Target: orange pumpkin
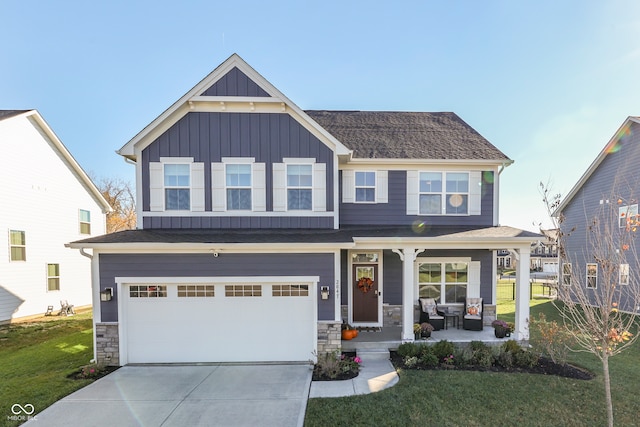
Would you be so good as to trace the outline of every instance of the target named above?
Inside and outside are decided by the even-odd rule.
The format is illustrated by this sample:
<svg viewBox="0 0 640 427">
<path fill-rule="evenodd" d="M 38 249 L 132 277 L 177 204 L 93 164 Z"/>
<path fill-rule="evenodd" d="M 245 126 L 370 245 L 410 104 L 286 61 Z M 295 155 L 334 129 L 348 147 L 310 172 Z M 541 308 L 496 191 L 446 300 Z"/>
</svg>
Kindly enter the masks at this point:
<svg viewBox="0 0 640 427">
<path fill-rule="evenodd" d="M 357 331 L 355 330 L 343 330 L 342 333 L 342 339 L 346 340 L 350 340 L 354 338 L 357 334 Z"/>
</svg>

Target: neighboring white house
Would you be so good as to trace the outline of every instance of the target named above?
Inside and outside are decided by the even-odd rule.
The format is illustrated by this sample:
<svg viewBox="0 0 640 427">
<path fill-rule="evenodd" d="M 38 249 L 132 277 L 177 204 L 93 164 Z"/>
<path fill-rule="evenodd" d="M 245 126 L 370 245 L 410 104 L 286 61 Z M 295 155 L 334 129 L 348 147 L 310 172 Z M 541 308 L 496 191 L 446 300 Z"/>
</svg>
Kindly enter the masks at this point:
<svg viewBox="0 0 640 427">
<path fill-rule="evenodd" d="M 36 110 L 0 110 L 0 148 L 3 154 L 0 158 L 0 237 L 0 305 L 0 322 L 44 313 L 49 305 L 53 305 L 57 314 L 60 308 L 60 301 L 65 300 L 77 307 L 91 305 L 91 261 L 79 252 L 65 247 L 65 243 L 81 238 L 101 235 L 106 232 L 106 214 L 111 208 L 96 187 Z"/>
</svg>

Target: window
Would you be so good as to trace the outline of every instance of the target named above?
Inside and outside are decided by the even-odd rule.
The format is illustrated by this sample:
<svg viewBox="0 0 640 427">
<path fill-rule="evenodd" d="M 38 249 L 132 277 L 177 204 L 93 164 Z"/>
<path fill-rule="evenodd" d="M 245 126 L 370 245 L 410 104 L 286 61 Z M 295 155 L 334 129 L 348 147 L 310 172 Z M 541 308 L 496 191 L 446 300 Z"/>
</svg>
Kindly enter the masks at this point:
<svg viewBox="0 0 640 427">
<path fill-rule="evenodd" d="M 26 246 L 25 233 L 24 231 L 10 230 L 10 261 L 26 261 Z"/>
<path fill-rule="evenodd" d="M 252 210 L 252 168 L 251 164 L 226 164 L 226 180 L 227 210 Z"/>
<path fill-rule="evenodd" d="M 165 210 L 190 210 L 190 164 L 164 164 Z"/>
<path fill-rule="evenodd" d="M 313 180 L 313 168 L 311 164 L 305 165 L 287 164 L 287 210 L 312 210 Z"/>
<path fill-rule="evenodd" d="M 469 173 L 446 173 L 446 192 L 445 196 L 446 200 L 446 214 L 468 214 Z"/>
<path fill-rule="evenodd" d="M 626 206 L 619 206 L 619 227 L 624 228 L 632 225 L 638 223 L 638 204 Z"/>
<path fill-rule="evenodd" d="M 47 291 L 60 291 L 60 279 L 59 264 L 47 264 Z"/>
<path fill-rule="evenodd" d="M 468 215 L 469 183 L 469 173 L 461 173 L 421 172 L 419 186 L 419 213 L 422 215 L 437 215 L 446 214 L 450 215 L 461 214 Z M 443 192 L 443 174 L 445 178 L 445 187 Z"/>
<path fill-rule="evenodd" d="M 469 264 L 465 262 L 440 262 L 436 263 L 419 263 L 418 268 L 418 289 L 420 298 L 425 297 L 439 299 L 441 304 L 464 302 L 467 294 L 467 289 L 469 282 Z"/>
<path fill-rule="evenodd" d="M 597 287 L 597 281 L 598 265 L 594 263 L 588 263 L 586 266 L 586 287 L 590 289 L 596 289 Z"/>
<path fill-rule="evenodd" d="M 91 234 L 91 228 L 90 211 L 80 209 L 79 211 L 79 215 L 80 233 L 83 234 Z"/>
<path fill-rule="evenodd" d="M 130 287 L 130 298 L 152 298 L 167 297 L 167 287 L 164 285 L 134 285 Z"/>
<path fill-rule="evenodd" d="M 283 296 L 309 296 L 309 285 L 272 285 L 272 296 L 276 297 Z"/>
<path fill-rule="evenodd" d="M 420 214 L 425 215 L 440 215 L 442 212 L 442 173 L 421 172 L 420 175 Z"/>
<path fill-rule="evenodd" d="M 215 297 L 215 285 L 178 285 L 177 290 L 177 297 Z"/>
<path fill-rule="evenodd" d="M 563 263 L 562 266 L 562 284 L 565 286 L 571 286 L 572 278 L 572 264 L 570 263 Z"/>
<path fill-rule="evenodd" d="M 372 171 L 371 172 L 357 171 L 355 173 L 355 202 L 370 203 L 374 203 L 376 200 L 376 173 Z"/>
<path fill-rule="evenodd" d="M 258 297 L 262 296 L 262 285 L 225 285 L 225 297 Z"/>
<path fill-rule="evenodd" d="M 629 285 L 629 264 L 620 264 L 619 271 L 619 281 L 620 285 Z"/>
</svg>

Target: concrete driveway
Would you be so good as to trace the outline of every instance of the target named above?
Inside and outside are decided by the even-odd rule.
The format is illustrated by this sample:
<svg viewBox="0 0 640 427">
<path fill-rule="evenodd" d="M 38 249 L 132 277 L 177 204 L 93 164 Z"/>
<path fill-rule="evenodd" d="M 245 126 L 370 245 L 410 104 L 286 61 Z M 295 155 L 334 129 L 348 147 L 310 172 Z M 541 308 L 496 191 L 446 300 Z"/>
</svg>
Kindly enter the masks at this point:
<svg viewBox="0 0 640 427">
<path fill-rule="evenodd" d="M 55 403 L 25 425 L 33 426 L 158 426 L 303 426 L 312 373 L 309 365 L 176 365 L 156 366 L 126 366 Z"/>
</svg>

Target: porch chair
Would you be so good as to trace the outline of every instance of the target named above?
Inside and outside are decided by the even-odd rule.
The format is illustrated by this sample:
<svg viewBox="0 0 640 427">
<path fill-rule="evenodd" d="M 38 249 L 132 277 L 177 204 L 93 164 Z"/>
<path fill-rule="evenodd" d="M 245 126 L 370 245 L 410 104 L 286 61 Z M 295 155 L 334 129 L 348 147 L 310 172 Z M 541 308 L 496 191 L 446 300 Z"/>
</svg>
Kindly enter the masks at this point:
<svg viewBox="0 0 640 427">
<path fill-rule="evenodd" d="M 433 298 L 419 298 L 420 314 L 420 318 L 419 323 L 422 323 L 426 322 L 431 324 L 434 328 L 434 330 L 439 330 L 444 329 L 444 320 L 445 322 L 444 312 L 437 309 L 437 301 Z"/>
<path fill-rule="evenodd" d="M 45 316 L 53 316 L 54 305 L 49 305 L 48 304 L 47 309 L 44 315 Z"/>
<path fill-rule="evenodd" d="M 468 330 L 479 331 L 483 330 L 483 323 L 484 303 L 482 298 L 466 298 L 465 303 L 463 317 L 463 329 Z"/>
</svg>

